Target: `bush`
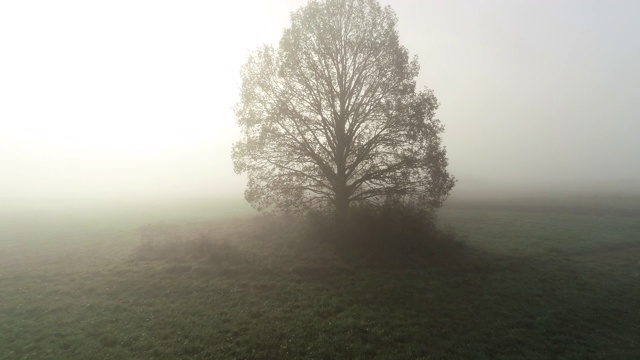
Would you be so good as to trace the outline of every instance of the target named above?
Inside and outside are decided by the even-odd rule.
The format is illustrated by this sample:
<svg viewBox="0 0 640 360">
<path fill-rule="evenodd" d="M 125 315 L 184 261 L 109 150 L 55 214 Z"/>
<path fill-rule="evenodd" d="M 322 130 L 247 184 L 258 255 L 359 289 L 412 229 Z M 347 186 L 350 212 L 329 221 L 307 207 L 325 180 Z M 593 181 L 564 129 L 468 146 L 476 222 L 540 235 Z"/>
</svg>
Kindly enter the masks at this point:
<svg viewBox="0 0 640 360">
<path fill-rule="evenodd" d="M 315 240 L 326 242 L 332 240 L 337 240 L 337 230 L 335 227 L 335 220 L 330 211 L 322 210 L 311 210 L 306 213 L 303 224 L 304 224 L 304 230 L 306 237 Z"/>
<path fill-rule="evenodd" d="M 389 200 L 382 204 L 359 204 L 353 207 L 350 212 L 349 231 L 350 237 L 357 242 L 366 244 L 370 246 L 379 246 L 401 248 L 413 247 L 419 243 L 432 239 L 436 232 L 434 213 L 417 206 L 396 200 Z"/>
<path fill-rule="evenodd" d="M 330 213 L 325 211 L 310 212 L 307 216 L 307 226 L 312 237 L 320 241 L 334 240 L 337 244 L 350 246 L 354 252 L 368 255 L 377 254 L 383 257 L 388 256 L 405 254 L 418 255 L 445 255 L 456 249 L 460 249 L 463 242 L 459 235 L 451 228 L 439 228 L 436 223 L 436 217 L 434 211 L 421 207 L 416 204 L 398 199 L 390 198 L 381 204 L 369 203 L 353 204 L 350 209 L 348 227 L 342 231 L 336 229 L 334 219 Z"/>
</svg>

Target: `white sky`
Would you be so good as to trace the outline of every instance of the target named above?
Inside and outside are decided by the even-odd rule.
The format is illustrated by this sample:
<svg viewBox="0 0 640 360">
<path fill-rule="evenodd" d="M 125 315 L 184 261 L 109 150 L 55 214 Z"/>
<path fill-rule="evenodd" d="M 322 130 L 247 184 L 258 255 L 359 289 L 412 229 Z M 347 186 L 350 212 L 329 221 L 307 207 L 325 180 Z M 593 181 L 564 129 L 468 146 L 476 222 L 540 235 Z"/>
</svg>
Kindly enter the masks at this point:
<svg viewBox="0 0 640 360">
<path fill-rule="evenodd" d="M 233 173 L 230 146 L 239 136 L 232 109 L 238 98 L 240 68 L 250 52 L 262 43 L 276 43 L 289 20 L 289 13 L 306 1 L 251 1 L 222 2 L 200 1 L 8 1 L 0 3 L 0 197 L 86 197 L 220 195 L 241 196 L 245 180 Z M 640 40 L 640 22 L 636 22 L 640 1 L 425 1 L 387 0 L 398 14 L 401 43 L 420 58 L 422 69 L 418 85 L 433 88 L 442 105 L 438 115 L 446 127 L 445 142 L 449 155 L 451 172 L 460 180 L 456 190 L 463 193 L 505 189 L 552 189 L 638 191 L 640 180 Z"/>
</svg>

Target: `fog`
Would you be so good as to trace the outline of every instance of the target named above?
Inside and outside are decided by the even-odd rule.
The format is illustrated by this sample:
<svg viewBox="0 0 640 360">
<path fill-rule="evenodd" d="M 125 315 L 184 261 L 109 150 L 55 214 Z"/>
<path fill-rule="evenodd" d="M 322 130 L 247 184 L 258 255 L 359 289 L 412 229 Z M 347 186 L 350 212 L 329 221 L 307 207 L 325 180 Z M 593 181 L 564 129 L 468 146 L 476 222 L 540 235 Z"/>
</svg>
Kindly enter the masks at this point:
<svg viewBox="0 0 640 360">
<path fill-rule="evenodd" d="M 240 68 L 252 50 L 263 43 L 276 43 L 289 20 L 289 13 L 303 5 L 304 1 L 257 1 L 211 2 L 127 2 L 89 3 L 77 1 L 47 2 L 7 2 L 0 7 L 0 198 L 5 204 L 26 201 L 93 200 L 214 197 L 241 198 L 246 178 L 234 174 L 230 154 L 232 143 L 240 137 L 232 110 L 239 97 Z M 444 139 L 450 162 L 450 171 L 459 180 L 452 196 L 485 196 L 545 193 L 553 194 L 640 193 L 640 93 L 637 86 L 640 82 L 640 25 L 636 20 L 640 3 L 631 1 L 386 1 L 398 14 L 401 43 L 420 59 L 421 69 L 418 85 L 431 87 L 442 104 L 438 113 L 446 128 Z"/>
</svg>

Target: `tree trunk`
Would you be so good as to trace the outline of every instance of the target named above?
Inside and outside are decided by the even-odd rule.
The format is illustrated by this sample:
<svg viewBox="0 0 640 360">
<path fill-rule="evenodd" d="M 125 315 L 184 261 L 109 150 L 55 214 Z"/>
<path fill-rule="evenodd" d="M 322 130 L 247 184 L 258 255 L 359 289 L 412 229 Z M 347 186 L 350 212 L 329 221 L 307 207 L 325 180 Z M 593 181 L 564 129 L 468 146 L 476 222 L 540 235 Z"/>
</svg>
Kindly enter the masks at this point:
<svg viewBox="0 0 640 360">
<path fill-rule="evenodd" d="M 345 235 L 347 231 L 349 210 L 349 201 L 347 196 L 345 192 L 337 192 L 335 202 L 335 223 L 338 233 L 341 237 Z"/>
<path fill-rule="evenodd" d="M 338 157 L 337 166 L 337 172 L 336 181 L 334 185 L 335 197 L 335 208 L 336 226 L 338 231 L 341 236 L 345 234 L 348 223 L 349 196 L 348 192 L 346 170 L 344 155 L 344 146 L 340 143 L 338 146 L 340 156 Z"/>
<path fill-rule="evenodd" d="M 336 125 L 335 131 L 336 141 L 336 151 L 335 155 L 336 167 L 336 181 L 334 185 L 335 193 L 335 208 L 336 224 L 339 236 L 344 238 L 346 234 L 348 223 L 348 214 L 350 198 L 350 194 L 348 194 L 347 177 L 347 173 L 346 169 L 348 140 L 345 129 L 346 125 L 346 91 L 344 91 L 344 86 L 340 86 L 340 91 L 339 98 L 340 108 L 335 117 Z"/>
</svg>

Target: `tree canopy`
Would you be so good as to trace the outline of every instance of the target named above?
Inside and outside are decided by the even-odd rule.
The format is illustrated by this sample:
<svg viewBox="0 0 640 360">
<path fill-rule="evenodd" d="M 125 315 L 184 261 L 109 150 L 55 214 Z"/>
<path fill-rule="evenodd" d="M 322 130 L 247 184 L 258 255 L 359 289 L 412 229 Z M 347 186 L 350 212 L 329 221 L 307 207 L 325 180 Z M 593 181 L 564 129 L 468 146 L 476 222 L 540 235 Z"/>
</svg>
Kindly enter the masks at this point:
<svg viewBox="0 0 640 360">
<path fill-rule="evenodd" d="M 244 137 L 233 146 L 232 156 L 236 173 L 248 173 L 248 183 L 244 196 L 257 210 L 274 209 L 286 212 L 297 212 L 312 209 L 333 209 L 338 219 L 346 217 L 351 203 L 358 202 L 381 202 L 390 196 L 430 209 L 440 207 L 456 182 L 447 170 L 448 160 L 440 137 L 444 129 L 440 121 L 434 117 L 439 104 L 431 89 L 417 91 L 415 80 L 420 70 L 417 57 L 410 58 L 408 50 L 399 43 L 396 15 L 390 7 L 381 7 L 376 0 L 313 0 L 291 15 L 291 26 L 285 30 L 277 47 L 265 45 L 251 55 L 242 70 L 241 99 L 236 108 L 236 116 Z"/>
</svg>

